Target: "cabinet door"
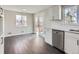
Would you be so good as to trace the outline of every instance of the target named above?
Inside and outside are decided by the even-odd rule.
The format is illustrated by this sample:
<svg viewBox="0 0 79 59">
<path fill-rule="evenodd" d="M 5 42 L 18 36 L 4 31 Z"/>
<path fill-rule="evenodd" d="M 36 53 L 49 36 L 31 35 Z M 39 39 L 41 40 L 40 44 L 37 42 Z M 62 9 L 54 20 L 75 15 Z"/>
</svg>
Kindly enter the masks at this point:
<svg viewBox="0 0 79 59">
<path fill-rule="evenodd" d="M 53 19 L 57 20 L 61 20 L 62 8 L 61 6 L 55 6 L 53 9 Z"/>
<path fill-rule="evenodd" d="M 3 37 L 0 37 L 0 54 L 3 54 L 4 52 L 4 43 L 3 45 L 4 41 Z"/>
<path fill-rule="evenodd" d="M 45 39 L 46 43 L 50 44 L 51 46 L 52 44 L 52 30 L 50 29 L 46 29 L 45 33 L 46 31 L 45 35 Z"/>
<path fill-rule="evenodd" d="M 78 48 L 78 41 L 79 39 L 74 38 L 70 35 L 68 34 L 70 33 L 66 33 L 65 36 L 65 52 L 71 54 L 75 54 L 79 53 Z"/>
</svg>

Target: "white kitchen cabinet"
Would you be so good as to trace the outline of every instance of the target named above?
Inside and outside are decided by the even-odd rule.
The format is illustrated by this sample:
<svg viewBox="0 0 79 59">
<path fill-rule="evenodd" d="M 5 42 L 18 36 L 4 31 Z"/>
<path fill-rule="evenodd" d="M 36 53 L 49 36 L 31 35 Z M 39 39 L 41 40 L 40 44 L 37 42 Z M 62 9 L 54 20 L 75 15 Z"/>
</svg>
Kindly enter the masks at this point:
<svg viewBox="0 0 79 59">
<path fill-rule="evenodd" d="M 62 18 L 63 13 L 62 15 L 63 11 L 63 10 L 62 6 L 58 5 L 54 5 L 56 6 L 52 6 L 52 7 L 47 9 L 46 11 L 45 18 L 51 20 L 49 21 L 56 20 L 61 20 Z"/>
<path fill-rule="evenodd" d="M 51 45 L 52 47 L 52 29 L 48 28 L 46 28 L 45 31 L 45 42 Z"/>
<path fill-rule="evenodd" d="M 58 5 L 56 6 L 54 6 L 53 9 L 53 16 L 52 16 L 54 20 L 61 20 L 62 18 L 62 13 L 63 9 L 62 11 L 62 6 Z"/>
<path fill-rule="evenodd" d="M 4 54 L 4 40 L 2 36 L 0 36 L 0 54 Z"/>
<path fill-rule="evenodd" d="M 52 6 L 52 7 L 45 10 L 44 13 L 44 26 L 47 27 L 51 28 L 53 20 L 54 21 L 55 21 L 59 20 L 57 21 L 62 20 L 63 10 L 62 6 L 54 5 L 56 6 Z"/>
<path fill-rule="evenodd" d="M 65 32 L 65 52 L 69 54 L 79 54 L 79 34 L 77 34 Z"/>
</svg>

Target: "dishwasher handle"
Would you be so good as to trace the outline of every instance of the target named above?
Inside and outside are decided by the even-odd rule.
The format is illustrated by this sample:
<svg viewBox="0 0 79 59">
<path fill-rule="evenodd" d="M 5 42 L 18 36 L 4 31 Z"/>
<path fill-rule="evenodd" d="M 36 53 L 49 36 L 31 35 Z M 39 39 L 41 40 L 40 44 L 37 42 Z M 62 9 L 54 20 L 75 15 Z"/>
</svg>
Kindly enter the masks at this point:
<svg viewBox="0 0 79 59">
<path fill-rule="evenodd" d="M 54 34 L 55 32 L 55 34 L 59 32 L 57 31 L 53 31 Z"/>
</svg>

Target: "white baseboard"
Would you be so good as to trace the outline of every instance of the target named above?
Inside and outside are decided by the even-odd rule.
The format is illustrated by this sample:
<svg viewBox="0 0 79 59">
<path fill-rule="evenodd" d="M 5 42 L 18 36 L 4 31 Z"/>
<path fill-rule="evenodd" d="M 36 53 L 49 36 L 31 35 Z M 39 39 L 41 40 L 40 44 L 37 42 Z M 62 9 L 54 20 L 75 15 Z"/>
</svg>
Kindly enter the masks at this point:
<svg viewBox="0 0 79 59">
<path fill-rule="evenodd" d="M 28 34 L 33 34 L 31 33 L 19 33 L 17 34 L 16 34 L 4 35 L 4 37 L 7 37 L 19 35 Z"/>
</svg>

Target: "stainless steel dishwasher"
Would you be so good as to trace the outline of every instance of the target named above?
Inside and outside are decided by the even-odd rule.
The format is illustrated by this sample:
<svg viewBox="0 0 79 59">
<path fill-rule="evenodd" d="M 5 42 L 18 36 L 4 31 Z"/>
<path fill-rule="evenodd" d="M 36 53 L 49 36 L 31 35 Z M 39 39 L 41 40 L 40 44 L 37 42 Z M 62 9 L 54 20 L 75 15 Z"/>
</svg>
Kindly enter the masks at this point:
<svg viewBox="0 0 79 59">
<path fill-rule="evenodd" d="M 64 51 L 64 31 L 58 30 L 54 30 L 53 28 L 52 33 L 52 39 L 53 43 L 52 43 L 54 47 L 55 47 L 61 50 L 62 51 Z"/>
</svg>

